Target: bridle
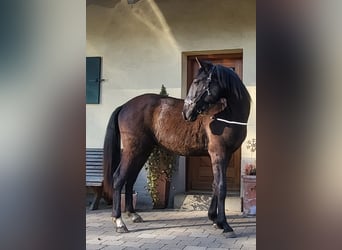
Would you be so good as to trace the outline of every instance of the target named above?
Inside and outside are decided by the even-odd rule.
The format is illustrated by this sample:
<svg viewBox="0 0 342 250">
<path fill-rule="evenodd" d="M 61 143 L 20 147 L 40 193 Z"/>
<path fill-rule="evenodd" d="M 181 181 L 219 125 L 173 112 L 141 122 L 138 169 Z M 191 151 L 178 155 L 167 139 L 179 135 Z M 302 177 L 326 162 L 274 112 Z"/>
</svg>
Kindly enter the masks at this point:
<svg viewBox="0 0 342 250">
<path fill-rule="evenodd" d="M 212 81 L 212 74 L 216 68 L 218 66 L 214 65 L 209 73 L 209 76 L 207 77 L 205 90 L 202 94 L 198 96 L 193 100 L 187 100 L 187 99 L 183 102 L 188 105 L 195 104 L 202 98 L 205 93 L 207 93 L 207 96 L 209 96 L 211 95 L 210 88 L 210 84 Z M 199 113 L 201 113 L 201 111 L 199 110 L 196 111 Z"/>
<path fill-rule="evenodd" d="M 217 67 L 218 66 L 214 65 L 211 70 L 208 77 L 207 76 L 206 84 L 207 86 L 205 90 L 206 91 L 208 96 L 212 95 L 211 94 L 210 89 L 210 84 L 212 81 L 212 75 L 214 71 L 214 69 L 215 71 Z M 201 97 L 203 95 L 202 93 Z"/>
</svg>

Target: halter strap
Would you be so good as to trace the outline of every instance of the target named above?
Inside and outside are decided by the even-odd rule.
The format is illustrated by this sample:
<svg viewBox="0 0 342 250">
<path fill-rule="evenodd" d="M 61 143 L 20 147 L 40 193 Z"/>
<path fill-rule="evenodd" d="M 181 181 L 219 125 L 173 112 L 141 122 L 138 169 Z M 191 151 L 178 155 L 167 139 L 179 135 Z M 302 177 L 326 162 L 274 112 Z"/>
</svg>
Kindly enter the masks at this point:
<svg viewBox="0 0 342 250">
<path fill-rule="evenodd" d="M 211 95 L 210 88 L 210 84 L 212 79 L 210 78 L 212 78 L 212 74 L 216 68 L 216 64 L 215 66 L 214 64 L 211 70 L 207 79 L 207 85 L 208 85 L 206 89 L 207 93 L 208 97 L 209 96 Z"/>
</svg>

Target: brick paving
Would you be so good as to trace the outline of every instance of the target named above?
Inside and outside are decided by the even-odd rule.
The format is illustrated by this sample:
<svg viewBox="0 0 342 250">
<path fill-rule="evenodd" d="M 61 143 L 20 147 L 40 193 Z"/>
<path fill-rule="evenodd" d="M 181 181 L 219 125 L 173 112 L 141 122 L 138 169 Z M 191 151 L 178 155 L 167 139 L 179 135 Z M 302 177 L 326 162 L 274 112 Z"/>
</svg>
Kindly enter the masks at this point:
<svg viewBox="0 0 342 250">
<path fill-rule="evenodd" d="M 245 217 L 240 214 L 228 214 L 228 222 L 234 230 L 237 236 L 236 238 L 227 238 L 222 234 L 222 230 L 213 228 L 211 222 L 207 217 L 207 211 L 160 210 L 154 210 L 138 212 L 145 221 L 142 223 L 134 223 L 123 213 L 123 218 L 130 232 L 122 234 L 116 233 L 111 217 L 111 210 L 107 208 L 94 211 L 87 211 L 86 216 L 86 249 L 102 249 L 100 250 L 121 249 L 127 250 L 134 249 L 155 249 L 170 250 L 174 249 L 191 250 L 198 250 L 247 249 L 256 249 L 256 217 Z"/>
</svg>

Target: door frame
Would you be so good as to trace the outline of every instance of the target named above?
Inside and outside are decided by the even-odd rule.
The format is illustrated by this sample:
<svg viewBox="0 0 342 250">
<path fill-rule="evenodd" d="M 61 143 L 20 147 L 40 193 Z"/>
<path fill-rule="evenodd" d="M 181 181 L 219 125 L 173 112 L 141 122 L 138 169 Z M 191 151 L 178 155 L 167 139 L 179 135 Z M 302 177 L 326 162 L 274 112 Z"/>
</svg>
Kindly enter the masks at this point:
<svg viewBox="0 0 342 250">
<path fill-rule="evenodd" d="M 181 65 L 182 68 L 181 73 L 181 98 L 185 99 L 187 92 L 187 83 L 188 71 L 187 73 L 188 67 L 187 63 L 188 61 L 188 57 L 191 56 L 213 56 L 222 54 L 223 55 L 231 56 L 232 58 L 237 55 L 242 56 L 242 60 L 243 58 L 243 50 L 241 49 L 229 49 L 225 50 L 210 50 L 196 51 L 192 51 L 182 52 Z M 242 72 L 242 79 L 243 77 L 243 70 Z"/>
<path fill-rule="evenodd" d="M 240 58 L 242 59 L 241 72 L 241 78 L 243 78 L 243 50 L 241 49 L 232 49 L 230 50 L 215 50 L 199 51 L 195 51 L 183 52 L 182 55 L 182 76 L 181 97 L 184 99 L 186 96 L 187 92 L 188 74 L 190 74 L 188 62 L 188 58 L 193 56 L 204 57 L 210 60 L 210 57 L 215 58 L 224 57 L 233 59 Z M 185 157 L 185 187 L 186 191 L 189 191 L 188 176 L 188 157 Z M 241 176 L 241 159 L 242 161 L 241 152 L 241 148 L 240 150 L 240 167 L 239 165 L 240 173 L 240 178 Z M 241 180 L 239 180 L 240 182 L 240 191 L 241 189 Z"/>
</svg>

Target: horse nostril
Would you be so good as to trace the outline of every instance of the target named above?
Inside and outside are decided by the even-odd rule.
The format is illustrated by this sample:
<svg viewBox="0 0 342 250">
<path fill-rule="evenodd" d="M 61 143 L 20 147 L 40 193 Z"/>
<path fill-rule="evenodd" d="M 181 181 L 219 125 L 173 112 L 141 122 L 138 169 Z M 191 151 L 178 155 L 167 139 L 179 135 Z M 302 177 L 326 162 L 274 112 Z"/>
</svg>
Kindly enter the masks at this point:
<svg viewBox="0 0 342 250">
<path fill-rule="evenodd" d="M 191 118 L 186 116 L 186 112 L 183 111 L 181 112 L 184 120 L 186 121 L 190 121 L 191 119 Z"/>
</svg>

